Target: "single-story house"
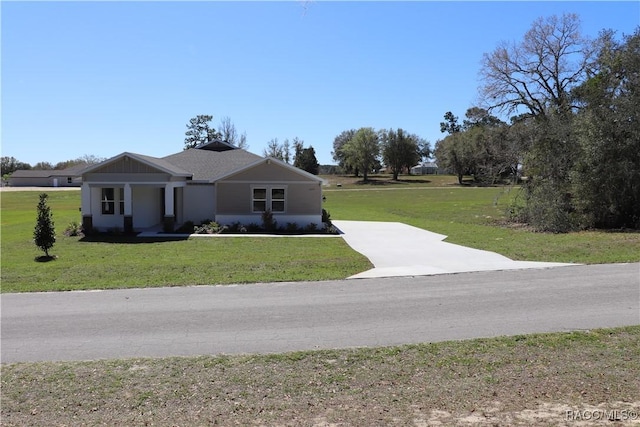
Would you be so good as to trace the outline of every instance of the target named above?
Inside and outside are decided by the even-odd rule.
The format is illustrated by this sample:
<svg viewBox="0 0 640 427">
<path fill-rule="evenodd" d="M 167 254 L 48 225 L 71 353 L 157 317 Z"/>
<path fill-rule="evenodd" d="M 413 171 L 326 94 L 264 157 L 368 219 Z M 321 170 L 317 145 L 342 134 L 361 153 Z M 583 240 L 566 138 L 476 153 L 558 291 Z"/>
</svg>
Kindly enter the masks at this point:
<svg viewBox="0 0 640 427">
<path fill-rule="evenodd" d="M 236 223 L 261 225 L 263 212 L 270 211 L 281 226 L 292 222 L 303 228 L 312 223 L 320 226 L 322 222 L 322 179 L 274 158 L 259 156 L 222 141 L 214 141 L 161 158 L 126 152 L 89 167 L 82 171 L 82 222 L 85 230 L 107 231 L 116 228 L 128 232 L 160 227 L 170 232 L 189 220 L 197 225 L 206 220 L 215 221 L 223 226 Z"/>
<path fill-rule="evenodd" d="M 416 175 L 423 175 L 438 174 L 438 165 L 434 162 L 425 162 L 415 166 L 411 168 L 411 174 Z"/>
<path fill-rule="evenodd" d="M 86 163 L 61 170 L 17 170 L 13 172 L 9 178 L 9 186 L 18 187 L 32 186 L 37 187 L 81 187 L 81 181 L 80 172 L 86 167 Z"/>
</svg>

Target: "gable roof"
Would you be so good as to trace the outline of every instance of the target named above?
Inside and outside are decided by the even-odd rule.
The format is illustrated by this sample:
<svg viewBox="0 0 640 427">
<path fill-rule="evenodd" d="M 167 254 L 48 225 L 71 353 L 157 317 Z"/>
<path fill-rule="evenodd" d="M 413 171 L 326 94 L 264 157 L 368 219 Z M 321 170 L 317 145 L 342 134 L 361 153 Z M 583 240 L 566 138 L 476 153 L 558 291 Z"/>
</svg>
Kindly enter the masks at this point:
<svg viewBox="0 0 640 427">
<path fill-rule="evenodd" d="M 100 169 L 109 164 L 117 161 L 123 158 L 127 157 L 174 176 L 180 176 L 189 177 L 193 174 L 162 159 L 150 156 L 143 155 L 135 153 L 125 152 L 99 163 L 92 165 L 81 171 L 82 174 L 93 172 Z"/>
<path fill-rule="evenodd" d="M 191 148 L 162 158 L 158 158 L 129 152 L 125 152 L 99 163 L 85 168 L 80 174 L 84 174 L 97 171 L 107 165 L 118 161 L 123 158 L 127 157 L 174 176 L 190 177 L 191 181 L 212 183 L 221 179 L 226 178 L 264 163 L 273 162 L 306 178 L 324 183 L 323 179 L 275 158 L 270 157 L 266 158 L 235 147 L 228 149 L 217 150 L 220 146 L 218 141 L 214 141 L 212 146 L 208 148 L 202 147 Z"/>
<path fill-rule="evenodd" d="M 223 151 L 212 151 L 204 149 L 192 148 L 187 150 L 164 157 L 162 160 L 174 166 L 192 172 L 192 181 L 200 181 L 213 182 L 222 177 L 250 165 L 263 158 L 257 155 L 241 149 L 234 149 Z"/>
<path fill-rule="evenodd" d="M 265 163 L 269 164 L 271 162 L 282 167 L 287 169 L 307 178 L 318 182 L 325 183 L 325 180 L 317 176 L 303 170 L 299 168 L 293 166 L 281 160 L 277 159 L 273 157 L 267 157 L 265 158 L 260 158 L 256 161 L 252 163 L 248 164 L 243 167 L 233 170 L 226 174 L 221 176 L 217 177 L 217 180 L 225 179 L 257 166 Z"/>
</svg>

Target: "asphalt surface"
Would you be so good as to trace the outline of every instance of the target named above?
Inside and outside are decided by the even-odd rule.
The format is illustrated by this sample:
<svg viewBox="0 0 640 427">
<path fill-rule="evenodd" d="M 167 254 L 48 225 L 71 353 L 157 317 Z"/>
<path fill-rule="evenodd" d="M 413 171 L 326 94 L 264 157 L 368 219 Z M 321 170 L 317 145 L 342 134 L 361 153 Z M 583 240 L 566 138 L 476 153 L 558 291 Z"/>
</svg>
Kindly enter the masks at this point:
<svg viewBox="0 0 640 427">
<path fill-rule="evenodd" d="M 491 271 L 430 276 L 365 279 L 340 281 L 118 290 L 77 292 L 1 294 L 1 363 L 19 362 L 203 355 L 207 354 L 270 353 L 300 350 L 392 345 L 540 332 L 564 331 L 640 324 L 640 263 L 521 270 Z"/>
</svg>

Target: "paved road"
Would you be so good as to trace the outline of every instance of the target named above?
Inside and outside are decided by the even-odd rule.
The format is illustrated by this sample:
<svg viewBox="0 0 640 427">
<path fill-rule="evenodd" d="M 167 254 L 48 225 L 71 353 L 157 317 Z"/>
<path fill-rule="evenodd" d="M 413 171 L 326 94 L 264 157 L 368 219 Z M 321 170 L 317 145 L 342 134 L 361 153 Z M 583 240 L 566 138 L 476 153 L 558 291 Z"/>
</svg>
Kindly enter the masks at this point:
<svg viewBox="0 0 640 427">
<path fill-rule="evenodd" d="M 65 360 L 229 353 L 278 352 L 296 350 L 389 345 L 553 331 L 561 331 L 640 324 L 640 264 L 578 266 L 533 270 L 466 273 L 434 276 L 319 282 L 81 292 L 18 294 L 1 295 L 1 358 L 3 363 L 23 361 Z"/>
</svg>

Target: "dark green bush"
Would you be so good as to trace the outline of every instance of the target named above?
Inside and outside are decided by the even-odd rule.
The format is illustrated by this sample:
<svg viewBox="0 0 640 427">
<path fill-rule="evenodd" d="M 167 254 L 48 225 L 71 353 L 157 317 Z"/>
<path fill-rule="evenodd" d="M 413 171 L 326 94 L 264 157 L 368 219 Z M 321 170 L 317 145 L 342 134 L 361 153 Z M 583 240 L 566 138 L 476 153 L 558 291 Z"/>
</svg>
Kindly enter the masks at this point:
<svg viewBox="0 0 640 427">
<path fill-rule="evenodd" d="M 270 232 L 277 230 L 277 222 L 273 216 L 273 214 L 271 211 L 267 210 L 262 213 L 262 221 L 264 230 Z"/>
</svg>

